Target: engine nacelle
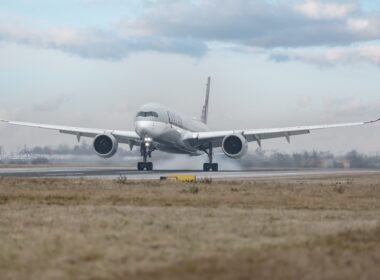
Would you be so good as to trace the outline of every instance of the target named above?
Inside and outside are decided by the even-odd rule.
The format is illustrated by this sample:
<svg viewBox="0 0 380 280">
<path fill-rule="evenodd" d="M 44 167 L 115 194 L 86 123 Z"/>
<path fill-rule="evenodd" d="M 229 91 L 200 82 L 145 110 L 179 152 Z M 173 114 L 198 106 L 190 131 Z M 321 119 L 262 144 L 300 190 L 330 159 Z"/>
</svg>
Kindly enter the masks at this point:
<svg viewBox="0 0 380 280">
<path fill-rule="evenodd" d="M 234 158 L 238 158 L 244 155 L 246 152 L 248 148 L 247 140 L 246 139 L 243 135 L 239 134 L 231 134 L 233 135 L 229 135 L 225 136 L 222 142 L 222 149 L 225 154 L 229 157 Z"/>
<path fill-rule="evenodd" d="M 97 136 L 96 136 L 94 140 L 93 145 L 95 151 L 97 155 L 103 158 L 109 158 L 113 156 L 117 151 L 118 147 L 118 142 L 116 138 L 112 135 L 110 134 L 101 134 Z"/>
</svg>

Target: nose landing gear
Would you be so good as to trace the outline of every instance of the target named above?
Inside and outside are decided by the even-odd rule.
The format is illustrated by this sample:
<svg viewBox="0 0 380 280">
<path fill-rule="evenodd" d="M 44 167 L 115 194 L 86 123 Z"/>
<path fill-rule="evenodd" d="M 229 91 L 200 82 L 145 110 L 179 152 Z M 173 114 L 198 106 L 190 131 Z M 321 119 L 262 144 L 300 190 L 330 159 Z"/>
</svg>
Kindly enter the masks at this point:
<svg viewBox="0 0 380 280">
<path fill-rule="evenodd" d="M 138 171 L 144 171 L 144 170 L 148 171 L 152 171 L 153 169 L 153 163 L 151 162 L 147 162 L 147 157 L 151 158 L 151 154 L 155 149 L 152 144 L 152 139 L 147 137 L 144 140 L 141 144 L 140 151 L 143 158 L 143 162 L 138 162 L 138 163 L 137 167 Z"/>
</svg>

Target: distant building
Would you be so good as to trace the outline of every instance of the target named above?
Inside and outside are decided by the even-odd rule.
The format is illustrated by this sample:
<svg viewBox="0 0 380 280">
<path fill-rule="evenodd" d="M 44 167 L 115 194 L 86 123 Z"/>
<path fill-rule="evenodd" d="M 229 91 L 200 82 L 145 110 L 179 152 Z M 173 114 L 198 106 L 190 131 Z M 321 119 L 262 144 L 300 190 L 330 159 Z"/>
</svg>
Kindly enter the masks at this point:
<svg viewBox="0 0 380 280">
<path fill-rule="evenodd" d="M 346 160 L 338 160 L 336 163 L 336 167 L 339 168 L 350 168 L 351 166 L 351 165 L 350 161 Z"/>
</svg>

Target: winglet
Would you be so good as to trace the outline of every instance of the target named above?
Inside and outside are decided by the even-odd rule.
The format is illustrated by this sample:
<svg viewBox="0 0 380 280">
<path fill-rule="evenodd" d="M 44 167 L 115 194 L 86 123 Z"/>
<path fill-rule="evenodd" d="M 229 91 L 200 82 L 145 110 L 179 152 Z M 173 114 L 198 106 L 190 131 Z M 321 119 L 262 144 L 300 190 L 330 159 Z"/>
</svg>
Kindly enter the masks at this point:
<svg viewBox="0 0 380 280">
<path fill-rule="evenodd" d="M 378 122 L 380 121 L 380 118 L 378 118 L 378 119 L 370 121 L 365 122 L 365 124 L 368 124 Z"/>
</svg>

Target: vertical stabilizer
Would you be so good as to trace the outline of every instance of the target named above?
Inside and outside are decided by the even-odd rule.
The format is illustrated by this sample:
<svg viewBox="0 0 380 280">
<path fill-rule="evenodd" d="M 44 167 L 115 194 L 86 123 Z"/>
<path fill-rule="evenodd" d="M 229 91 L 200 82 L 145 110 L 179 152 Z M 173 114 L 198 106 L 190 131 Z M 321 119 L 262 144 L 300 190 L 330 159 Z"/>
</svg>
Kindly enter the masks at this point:
<svg viewBox="0 0 380 280">
<path fill-rule="evenodd" d="M 203 106 L 201 118 L 201 121 L 206 124 L 207 124 L 208 116 L 208 111 L 209 99 L 210 89 L 211 77 L 208 77 L 207 86 L 206 91 L 205 102 Z"/>
</svg>

